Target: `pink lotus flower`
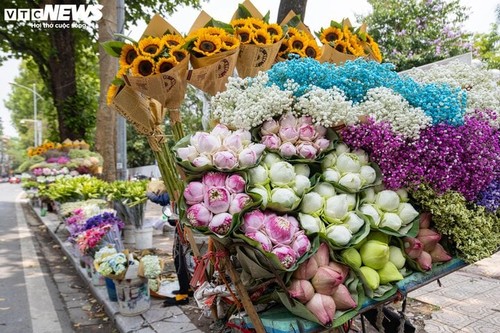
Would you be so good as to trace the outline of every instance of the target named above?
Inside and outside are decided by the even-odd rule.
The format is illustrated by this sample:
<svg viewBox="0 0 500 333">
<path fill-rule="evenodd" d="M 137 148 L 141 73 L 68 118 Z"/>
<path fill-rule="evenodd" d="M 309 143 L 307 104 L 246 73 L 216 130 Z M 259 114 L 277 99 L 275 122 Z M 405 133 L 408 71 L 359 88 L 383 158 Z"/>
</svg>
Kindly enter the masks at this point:
<svg viewBox="0 0 500 333">
<path fill-rule="evenodd" d="M 195 167 L 203 167 L 208 165 L 212 165 L 212 162 L 211 157 L 204 155 L 200 155 L 193 160 L 192 163 Z"/>
<path fill-rule="evenodd" d="M 316 137 L 317 134 L 313 125 L 308 124 L 304 124 L 300 126 L 299 131 L 299 136 L 300 140 L 307 141 L 313 141 Z"/>
<path fill-rule="evenodd" d="M 445 262 L 451 260 L 452 258 L 446 251 L 440 243 L 436 244 L 434 248 L 429 254 L 431 255 L 432 261 L 433 262 Z"/>
<path fill-rule="evenodd" d="M 439 241 L 440 241 L 441 237 L 441 235 L 435 231 L 431 229 L 420 229 L 417 235 L 417 239 L 419 239 L 422 243 L 424 247 L 424 251 L 429 252 L 431 252 Z"/>
<path fill-rule="evenodd" d="M 208 187 L 214 187 L 212 186 L 219 187 L 224 187 L 226 181 L 227 175 L 223 173 L 219 172 L 208 172 L 202 176 L 202 183 L 206 185 Z"/>
<path fill-rule="evenodd" d="M 213 213 L 216 214 L 222 213 L 228 211 L 231 197 L 229 192 L 226 188 L 222 187 L 211 187 L 205 192 L 204 201 L 205 206 Z"/>
<path fill-rule="evenodd" d="M 230 214 L 236 214 L 242 211 L 242 210 L 246 205 L 252 201 L 251 197 L 245 193 L 238 193 L 237 195 L 236 193 L 230 203 L 229 208 L 228 210 Z"/>
<path fill-rule="evenodd" d="M 210 133 L 212 135 L 218 137 L 222 140 L 230 134 L 230 131 L 226 125 L 221 124 L 217 124 L 212 130 Z"/>
<path fill-rule="evenodd" d="M 229 176 L 228 176 L 225 181 L 225 186 L 229 191 L 231 193 L 241 193 L 244 191 L 245 187 L 245 180 L 241 175 L 237 174 L 233 174 Z"/>
<path fill-rule="evenodd" d="M 258 158 L 260 157 L 253 149 L 249 148 L 244 148 L 238 155 L 238 161 L 241 168 L 256 166 Z"/>
<path fill-rule="evenodd" d="M 276 134 L 278 133 L 279 127 L 280 127 L 278 122 L 272 119 L 271 119 L 264 122 L 261 128 L 261 135 Z"/>
<path fill-rule="evenodd" d="M 427 271 L 431 270 L 432 268 L 432 259 L 431 255 L 427 252 L 426 251 L 422 251 L 420 255 L 416 258 L 416 261 L 418 265 L 422 270 Z"/>
<path fill-rule="evenodd" d="M 314 145 L 318 150 L 320 152 L 324 151 L 326 149 L 330 146 L 331 141 L 325 138 L 319 138 L 314 141 Z"/>
<path fill-rule="evenodd" d="M 312 117 L 308 115 L 302 115 L 298 120 L 298 125 L 312 125 L 313 121 L 312 122 Z"/>
<path fill-rule="evenodd" d="M 349 273 L 349 267 L 336 262 L 330 261 L 328 265 L 328 266 L 340 274 L 342 278 L 341 281 L 342 284 L 346 279 Z"/>
<path fill-rule="evenodd" d="M 197 203 L 201 203 L 203 201 L 204 197 L 205 189 L 205 185 L 202 183 L 197 181 L 193 181 L 188 184 L 184 190 L 184 197 L 188 205 L 193 205 Z"/>
<path fill-rule="evenodd" d="M 275 150 L 279 148 L 281 144 L 281 139 L 275 134 L 267 134 L 269 135 L 264 135 L 261 140 L 261 143 L 265 145 L 268 149 Z"/>
<path fill-rule="evenodd" d="M 278 245 L 281 244 L 291 244 L 293 237 L 298 230 L 298 221 L 294 217 L 285 215 L 283 216 L 274 216 L 270 218 L 265 220 L 264 225 L 266 232 L 273 243 Z"/>
<path fill-rule="evenodd" d="M 231 227 L 232 221 L 232 215 L 228 213 L 221 213 L 213 216 L 212 220 L 210 221 L 208 226 L 211 231 L 216 234 L 220 236 L 226 236 L 229 231 Z"/>
<path fill-rule="evenodd" d="M 295 264 L 297 259 L 297 255 L 295 251 L 290 247 L 286 245 L 278 245 L 273 248 L 271 252 L 277 256 L 281 264 L 285 269 L 289 269 L 290 268 Z"/>
<path fill-rule="evenodd" d="M 288 287 L 288 291 L 291 297 L 296 299 L 300 302 L 304 304 L 311 300 L 315 292 L 313 287 L 310 281 L 302 279 L 293 279 L 290 286 Z"/>
<path fill-rule="evenodd" d="M 318 267 L 327 266 L 329 266 L 328 265 L 330 261 L 330 255 L 328 245 L 325 243 L 321 243 L 317 251 L 311 258 L 317 262 Z"/>
<path fill-rule="evenodd" d="M 279 123 L 281 127 L 296 127 L 298 124 L 298 119 L 290 112 L 288 112 L 281 117 Z"/>
<path fill-rule="evenodd" d="M 312 279 L 317 272 L 318 268 L 318 266 L 316 260 L 310 258 L 306 260 L 306 261 L 299 265 L 298 269 L 294 272 L 293 277 L 297 279 L 303 279 L 308 280 Z"/>
<path fill-rule="evenodd" d="M 314 314 L 321 324 L 326 325 L 330 324 L 333 320 L 335 315 L 336 307 L 334 300 L 331 296 L 325 295 L 319 293 L 315 293 L 310 301 L 306 305 L 306 307 L 310 312 Z"/>
<path fill-rule="evenodd" d="M 420 216 L 419 223 L 419 227 L 422 229 L 426 229 L 430 228 L 430 226 L 432 218 L 432 213 L 430 212 L 422 212 Z"/>
<path fill-rule="evenodd" d="M 284 142 L 279 148 L 280 154 L 281 156 L 289 158 L 297 154 L 297 152 L 296 148 L 294 144 L 290 142 Z"/>
<path fill-rule="evenodd" d="M 232 151 L 236 153 L 240 152 L 243 148 L 243 143 L 241 135 L 237 133 L 233 133 L 231 134 L 230 134 L 225 138 L 223 142 L 223 146 L 227 149 Z"/>
<path fill-rule="evenodd" d="M 316 156 L 318 152 L 317 148 L 315 148 L 312 144 L 308 143 L 302 143 L 297 146 L 297 152 L 300 157 L 307 159 L 314 159 Z"/>
<path fill-rule="evenodd" d="M 243 215 L 243 219 L 241 227 L 240 227 L 242 231 L 246 233 L 255 232 L 263 228 L 265 217 L 264 213 L 260 210 L 254 210 L 252 211 L 247 213 Z"/>
<path fill-rule="evenodd" d="M 315 128 L 316 134 L 317 132 L 317 138 L 326 136 L 327 130 L 328 129 L 321 125 L 316 125 Z"/>
<path fill-rule="evenodd" d="M 319 267 L 317 272 L 314 276 L 311 281 L 314 288 L 316 292 L 326 295 L 332 295 L 338 285 L 342 283 L 342 275 L 340 274 L 332 268 L 328 266 Z"/>
<path fill-rule="evenodd" d="M 212 219 L 212 213 L 206 208 L 204 204 L 199 203 L 189 207 L 186 212 L 186 216 L 188 221 L 192 226 L 197 227 L 207 227 Z"/>
<path fill-rule="evenodd" d="M 217 169 L 222 170 L 231 170 L 237 167 L 238 165 L 238 160 L 235 154 L 231 151 L 218 151 L 220 152 L 216 152 L 213 156 L 213 164 Z"/>
<path fill-rule="evenodd" d="M 412 237 L 405 237 L 403 240 L 404 244 L 404 248 L 405 252 L 411 259 L 415 259 L 420 256 L 423 250 L 423 245 L 421 241 L 416 238 Z"/>
<path fill-rule="evenodd" d="M 272 244 L 271 241 L 268 236 L 264 233 L 260 231 L 256 231 L 252 232 L 248 232 L 244 235 L 260 243 L 261 246 L 264 251 L 269 252 L 270 252 L 272 248 Z"/>
<path fill-rule="evenodd" d="M 241 129 L 239 129 L 234 132 L 234 133 L 240 136 L 242 141 L 245 146 L 249 144 L 251 141 L 252 137 L 250 131 Z"/>
<path fill-rule="evenodd" d="M 340 284 L 337 288 L 332 295 L 336 305 L 336 309 L 343 311 L 355 308 L 357 305 L 346 286 L 344 284 Z"/>
<path fill-rule="evenodd" d="M 286 142 L 295 143 L 299 138 L 299 132 L 297 128 L 293 127 L 281 127 L 278 134 L 281 139 L 283 143 Z"/>
<path fill-rule="evenodd" d="M 178 157 L 183 161 L 188 161 L 192 162 L 198 155 L 196 148 L 190 145 L 189 146 L 181 148 L 178 149 L 177 152 Z"/>
<path fill-rule="evenodd" d="M 304 233 L 304 231 L 299 231 L 296 235 L 294 240 L 293 241 L 291 246 L 297 253 L 299 257 L 300 257 L 306 253 L 311 249 L 311 244 L 309 239 Z"/>
<path fill-rule="evenodd" d="M 221 142 L 219 138 L 215 136 L 205 132 L 197 132 L 191 137 L 190 141 L 191 145 L 195 147 L 198 152 L 201 153 L 211 154 L 218 150 L 221 146 Z"/>
</svg>

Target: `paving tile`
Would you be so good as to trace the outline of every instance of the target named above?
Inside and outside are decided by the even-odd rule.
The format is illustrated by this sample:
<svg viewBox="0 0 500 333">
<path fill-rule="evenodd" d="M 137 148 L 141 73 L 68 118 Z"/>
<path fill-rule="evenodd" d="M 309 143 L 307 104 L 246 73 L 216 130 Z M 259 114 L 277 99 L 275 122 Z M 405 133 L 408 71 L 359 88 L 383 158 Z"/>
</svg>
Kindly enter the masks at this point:
<svg viewBox="0 0 500 333">
<path fill-rule="evenodd" d="M 439 279 L 443 287 L 453 286 L 454 285 L 464 282 L 464 279 L 467 279 L 467 276 L 457 273 L 451 273 L 453 274 L 449 274 Z"/>
<path fill-rule="evenodd" d="M 454 328 L 458 330 L 468 325 L 477 320 L 477 319 L 471 317 L 455 311 L 452 311 L 447 308 L 444 308 L 440 310 L 432 313 L 432 319 L 446 325 Z"/>
<path fill-rule="evenodd" d="M 461 288 L 453 287 L 455 288 L 445 288 L 442 290 L 433 294 L 438 298 L 441 296 L 447 298 L 458 300 L 462 300 L 473 297 L 475 296 L 476 292 L 469 290 L 465 290 Z"/>
<path fill-rule="evenodd" d="M 432 319 L 430 320 L 426 320 L 424 325 L 426 333 L 457 333 L 457 329 L 453 327 L 447 326 L 440 322 L 439 322 Z"/>
<path fill-rule="evenodd" d="M 458 312 L 469 316 L 477 319 L 481 319 L 489 316 L 495 312 L 486 302 L 476 299 L 469 299 L 449 305 L 446 308 L 452 311 Z"/>
<path fill-rule="evenodd" d="M 496 326 L 496 327 L 500 327 L 500 311 L 494 311 L 496 312 L 489 316 L 488 316 L 483 319 L 484 321 L 492 324 Z"/>
<path fill-rule="evenodd" d="M 483 300 L 489 304 L 491 305 L 491 307 L 496 309 L 500 312 L 500 287 L 497 289 L 490 290 L 481 294 L 476 295 L 475 298 L 477 298 Z"/>
<path fill-rule="evenodd" d="M 476 321 L 478 322 L 474 322 L 460 330 L 460 333 L 498 333 L 499 331 L 499 326 L 491 324 L 487 322 L 483 321 Z"/>
<path fill-rule="evenodd" d="M 178 323 L 167 321 L 161 321 L 152 324 L 153 329 L 154 329 L 159 332 L 187 332 L 194 331 L 198 330 L 196 326 L 193 324 L 189 322 L 184 322 Z"/>
<path fill-rule="evenodd" d="M 442 308 L 443 307 L 457 302 L 457 300 L 453 298 L 442 295 L 444 294 L 436 293 L 428 293 L 414 298 L 419 301 L 437 306 Z"/>
<path fill-rule="evenodd" d="M 478 279 L 473 279 L 459 284 L 452 287 L 457 288 L 458 288 L 463 291 L 476 293 L 476 294 L 485 292 L 495 288 L 499 288 L 500 284 L 495 281 L 491 281 L 490 279 L 486 279 L 476 278 Z"/>
</svg>

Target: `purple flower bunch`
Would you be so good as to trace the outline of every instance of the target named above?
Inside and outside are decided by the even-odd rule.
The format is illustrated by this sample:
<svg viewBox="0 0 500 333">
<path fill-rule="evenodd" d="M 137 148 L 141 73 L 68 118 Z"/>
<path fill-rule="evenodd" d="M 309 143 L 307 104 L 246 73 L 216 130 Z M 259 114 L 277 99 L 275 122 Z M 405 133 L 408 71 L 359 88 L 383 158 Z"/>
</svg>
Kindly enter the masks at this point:
<svg viewBox="0 0 500 333">
<path fill-rule="evenodd" d="M 378 164 L 382 172 L 385 185 L 392 190 L 404 187 L 416 187 L 424 182 L 429 184 L 437 191 L 441 193 L 447 190 L 453 190 L 463 194 L 467 200 L 474 200 L 480 191 L 492 182 L 500 165 L 500 132 L 489 125 L 487 121 L 475 114 L 467 117 L 463 126 L 454 126 L 441 123 L 426 129 L 421 132 L 419 139 L 415 140 L 405 139 L 392 131 L 389 125 L 385 123 L 376 123 L 371 119 L 367 123 L 345 128 L 342 132 L 343 140 L 354 149 L 364 149 L 369 153 L 371 160 Z"/>
<path fill-rule="evenodd" d="M 485 188 L 481 191 L 477 197 L 476 204 L 483 206 L 490 212 L 494 212 L 498 210 L 500 206 L 500 178 L 494 180 Z"/>
<path fill-rule="evenodd" d="M 84 209 L 78 208 L 72 212 L 71 216 L 65 219 L 66 227 L 71 236 L 72 237 L 76 236 L 82 229 L 86 222 L 87 218 L 83 210 Z"/>
<path fill-rule="evenodd" d="M 286 113 L 278 120 L 271 119 L 264 122 L 260 130 L 261 141 L 269 150 L 277 152 L 284 158 L 290 158 L 295 157 L 313 160 L 323 151 L 330 146 L 331 141 L 325 137 L 326 132 L 326 128 L 320 125 L 313 125 L 312 117 L 308 116 L 303 116 L 299 118 L 295 117 L 292 113 Z"/>
<path fill-rule="evenodd" d="M 88 230 L 97 227 L 101 227 L 105 225 L 116 225 L 120 231 L 124 226 L 124 222 L 120 219 L 118 218 L 114 212 L 103 212 L 103 213 L 93 216 L 88 219 L 83 227 L 83 230 Z"/>
<path fill-rule="evenodd" d="M 259 242 L 263 251 L 272 253 L 276 255 L 282 266 L 286 269 L 291 268 L 301 256 L 308 252 L 311 248 L 311 244 L 304 231 L 300 229 L 298 220 L 294 217 L 290 215 L 279 215 L 274 212 L 270 211 L 253 210 L 244 214 L 240 228 L 244 232 L 245 236 Z"/>
<path fill-rule="evenodd" d="M 207 229 L 219 236 L 226 236 L 230 230 L 232 223 L 233 215 L 241 212 L 244 207 L 252 201 L 251 197 L 244 192 L 245 188 L 245 180 L 240 174 L 230 174 L 219 172 L 208 172 L 203 175 L 201 180 L 188 183 L 183 194 L 187 206 L 186 215 L 187 221 L 194 227 L 203 230 Z"/>
</svg>

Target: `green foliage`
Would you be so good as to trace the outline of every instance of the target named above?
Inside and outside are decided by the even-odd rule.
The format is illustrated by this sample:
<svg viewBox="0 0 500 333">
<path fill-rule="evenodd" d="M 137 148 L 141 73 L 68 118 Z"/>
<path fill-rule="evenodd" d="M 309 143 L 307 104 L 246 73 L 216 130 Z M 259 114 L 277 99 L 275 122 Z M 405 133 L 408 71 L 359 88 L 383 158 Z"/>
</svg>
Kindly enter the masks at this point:
<svg viewBox="0 0 500 333">
<path fill-rule="evenodd" d="M 499 24 L 492 24 L 490 32 L 483 34 L 478 34 L 474 35 L 474 46 L 477 51 L 479 57 L 482 61 L 486 63 L 488 69 L 500 69 L 500 41 Z"/>
<path fill-rule="evenodd" d="M 26 172 L 30 170 L 32 166 L 36 165 L 45 161 L 45 158 L 41 156 L 37 155 L 27 159 L 18 166 L 16 171 L 20 173 Z"/>
<path fill-rule="evenodd" d="M 137 181 L 122 181 L 121 180 L 110 183 L 107 192 L 107 197 L 109 201 L 119 201 L 126 205 L 130 206 L 134 206 L 138 204 L 143 203 L 147 201 L 146 193 L 148 181 L 147 180 Z"/>
<path fill-rule="evenodd" d="M 73 201 L 79 201 L 83 200 L 104 198 L 106 196 L 109 185 L 104 181 L 94 177 L 84 176 L 77 176 L 79 177 L 57 179 L 54 183 L 49 184 L 46 189 L 40 190 L 40 197 L 46 197 L 56 202 L 63 203 Z"/>
<path fill-rule="evenodd" d="M 470 34 L 464 33 L 461 28 L 468 17 L 468 9 L 461 5 L 459 0 L 368 0 L 373 7 L 373 12 L 367 16 L 357 18 L 367 24 L 369 32 L 379 44 L 385 62 L 390 62 L 395 64 L 398 71 L 404 70 L 436 61 L 471 51 Z"/>
</svg>

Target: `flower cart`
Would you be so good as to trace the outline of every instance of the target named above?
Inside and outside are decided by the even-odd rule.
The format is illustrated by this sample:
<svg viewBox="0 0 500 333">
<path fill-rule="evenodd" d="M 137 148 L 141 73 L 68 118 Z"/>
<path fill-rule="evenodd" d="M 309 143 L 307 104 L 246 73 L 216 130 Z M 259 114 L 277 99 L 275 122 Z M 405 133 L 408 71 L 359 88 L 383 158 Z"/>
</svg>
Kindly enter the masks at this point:
<svg viewBox="0 0 500 333">
<path fill-rule="evenodd" d="M 343 330 L 352 318 L 398 298 L 404 299 L 407 293 L 470 263 L 493 254 L 500 246 L 499 200 L 498 191 L 500 156 L 498 97 L 498 87 L 464 74 L 463 68 L 445 76 L 441 68 L 427 74 L 416 71 L 400 76 L 390 64 L 380 63 L 379 48 L 363 28 L 353 29 L 347 21 L 332 24 L 318 33 L 328 55 L 322 58 L 319 50 L 307 42 L 311 32 L 300 34 L 296 18 L 278 26 L 271 24 L 247 1 L 235 13 L 230 30 L 239 37 L 240 51 L 269 56 L 274 43 L 285 46 L 271 57 L 277 61 L 263 68 L 265 61 L 250 62 L 260 57 L 238 56 L 236 66 L 224 67 L 226 59 L 222 54 L 203 70 L 235 69 L 240 76 L 223 77 L 225 85 L 210 85 L 212 128 L 183 136 L 179 108 L 182 92 L 193 72 L 180 73 L 186 57 L 164 72 L 161 65 L 173 50 L 161 50 L 162 32 L 175 30 L 156 16 L 143 34 L 161 40 L 157 46 L 152 40 L 135 44 L 116 44 L 115 54 L 122 57 L 121 84 L 111 89 L 111 105 L 146 135 L 157 158 L 165 185 L 179 212 L 181 223 L 189 241 L 193 232 L 209 235 L 210 243 L 207 253 L 195 253 L 197 266 L 191 282 L 196 300 L 203 312 L 241 330 L 249 328 L 264 332 Z M 215 28 L 183 40 L 193 61 L 215 56 L 223 47 L 225 35 Z M 176 145 L 169 147 L 161 125 L 167 114 L 170 119 Z M 141 72 L 141 68 L 154 68 L 157 72 Z M 490 75 L 484 69 L 481 78 Z"/>
</svg>

